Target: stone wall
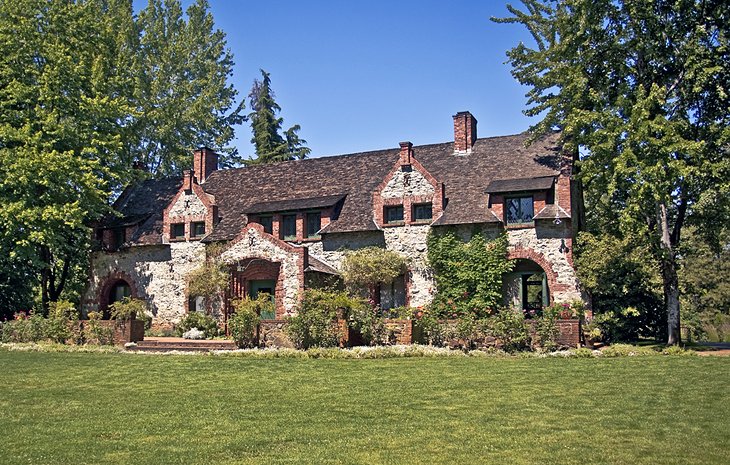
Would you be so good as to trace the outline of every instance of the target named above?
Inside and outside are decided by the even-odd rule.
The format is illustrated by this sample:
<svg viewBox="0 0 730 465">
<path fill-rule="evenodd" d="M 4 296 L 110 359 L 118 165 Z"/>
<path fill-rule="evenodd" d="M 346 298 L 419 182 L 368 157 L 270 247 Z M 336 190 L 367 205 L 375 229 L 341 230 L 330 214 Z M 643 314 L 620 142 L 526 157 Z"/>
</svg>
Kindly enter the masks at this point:
<svg viewBox="0 0 730 465">
<path fill-rule="evenodd" d="M 263 259 L 271 262 L 280 264 L 277 286 L 277 319 L 286 315 L 295 313 L 301 293 L 304 289 L 304 274 L 306 250 L 283 242 L 263 232 L 263 227 L 257 224 L 249 224 L 243 232 L 229 244 L 227 249 L 221 254 L 220 259 L 225 263 L 231 265 L 246 259 L 253 258 Z"/>
<path fill-rule="evenodd" d="M 394 172 L 392 177 L 380 193 L 383 198 L 402 198 L 408 196 L 425 196 L 435 194 L 435 189 L 431 183 L 418 170 L 406 171 L 399 170 Z"/>
<path fill-rule="evenodd" d="M 99 305 L 103 298 L 102 294 L 108 281 L 122 279 L 129 282 L 133 290 L 133 297 L 147 300 L 156 327 L 168 327 L 178 322 L 186 312 L 187 300 L 185 287 L 188 273 L 202 264 L 205 259 L 205 246 L 199 242 L 177 242 L 168 245 L 146 246 L 135 246 L 114 253 L 96 252 L 92 253 L 89 284 L 84 294 L 83 309 L 85 313 L 100 310 Z"/>
<path fill-rule="evenodd" d="M 533 228 L 510 229 L 507 231 L 510 250 L 510 258 L 522 258 L 534 261 L 541 266 L 547 275 L 551 301 L 560 303 L 583 299 L 572 261 L 572 243 L 570 222 L 564 221 L 560 226 L 548 221 L 541 221 Z"/>
<path fill-rule="evenodd" d="M 198 216 L 203 216 L 207 214 L 208 210 L 206 206 L 193 191 L 187 192 L 183 191 L 174 204 L 170 208 L 167 214 L 171 217 Z"/>
</svg>

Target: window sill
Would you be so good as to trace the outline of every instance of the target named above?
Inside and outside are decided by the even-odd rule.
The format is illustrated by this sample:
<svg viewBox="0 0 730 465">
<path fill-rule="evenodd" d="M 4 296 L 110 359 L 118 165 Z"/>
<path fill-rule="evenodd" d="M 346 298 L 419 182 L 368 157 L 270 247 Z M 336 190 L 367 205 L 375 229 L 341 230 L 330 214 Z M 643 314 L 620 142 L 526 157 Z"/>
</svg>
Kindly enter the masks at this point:
<svg viewBox="0 0 730 465">
<path fill-rule="evenodd" d="M 321 241 L 321 236 L 317 236 L 315 237 L 307 237 L 302 239 L 302 242 L 314 242 Z"/>
<path fill-rule="evenodd" d="M 431 218 L 429 219 L 421 219 L 412 221 L 410 224 L 415 225 L 428 225 L 434 220 Z"/>
<path fill-rule="evenodd" d="M 384 223 L 382 226 L 383 227 L 395 227 L 404 226 L 405 224 L 404 220 L 399 222 Z"/>
<path fill-rule="evenodd" d="M 186 240 L 186 238 L 185 237 L 173 238 L 172 237 L 168 240 L 171 242 L 185 242 Z"/>
<path fill-rule="evenodd" d="M 533 223 L 529 223 L 511 224 L 506 224 L 505 227 L 507 229 L 530 229 L 535 227 L 534 221 Z"/>
</svg>

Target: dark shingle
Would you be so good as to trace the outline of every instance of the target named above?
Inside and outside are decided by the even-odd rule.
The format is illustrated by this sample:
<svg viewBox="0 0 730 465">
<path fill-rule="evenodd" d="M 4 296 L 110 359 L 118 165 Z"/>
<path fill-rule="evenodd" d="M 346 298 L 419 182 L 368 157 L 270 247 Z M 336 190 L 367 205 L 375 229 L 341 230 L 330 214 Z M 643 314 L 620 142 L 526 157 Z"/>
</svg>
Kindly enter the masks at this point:
<svg viewBox="0 0 730 465">
<path fill-rule="evenodd" d="M 516 192 L 533 191 L 546 190 L 552 188 L 555 178 L 551 175 L 546 177 L 511 179 L 504 179 L 494 180 L 490 182 L 485 191 L 487 193 L 499 193 Z"/>
</svg>

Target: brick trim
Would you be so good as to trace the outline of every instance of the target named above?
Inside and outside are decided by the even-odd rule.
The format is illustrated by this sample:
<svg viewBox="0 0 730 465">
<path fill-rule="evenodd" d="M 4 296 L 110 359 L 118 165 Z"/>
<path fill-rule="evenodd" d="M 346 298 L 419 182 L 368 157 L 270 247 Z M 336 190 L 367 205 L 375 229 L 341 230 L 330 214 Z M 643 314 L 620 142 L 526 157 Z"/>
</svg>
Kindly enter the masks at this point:
<svg viewBox="0 0 730 465">
<path fill-rule="evenodd" d="M 191 222 L 205 222 L 206 235 L 212 231 L 217 220 L 218 212 L 218 208 L 213 195 L 206 193 L 198 183 L 193 173 L 191 173 L 191 185 L 189 191 L 195 195 L 203 204 L 207 210 L 205 215 L 170 216 L 170 211 L 180 198 L 186 191 L 185 181 L 163 212 L 163 237 L 168 242 L 198 241 L 204 237 L 192 237 Z M 185 227 L 185 233 L 184 238 L 171 239 L 171 224 L 176 223 L 184 223 Z"/>
<path fill-rule="evenodd" d="M 551 264 L 543 255 L 529 248 L 515 247 L 509 250 L 508 255 L 508 259 L 527 259 L 532 261 L 539 265 L 546 274 L 548 283 L 550 302 L 554 303 L 554 296 L 555 292 L 559 292 L 567 290 L 569 287 L 564 284 L 558 283 L 557 278 L 558 277 Z"/>
<path fill-rule="evenodd" d="M 105 312 L 108 310 L 109 302 L 109 294 L 113 286 L 122 281 L 130 287 L 130 298 L 139 298 L 138 290 L 135 281 L 127 273 L 117 270 L 111 272 L 101 280 L 102 284 L 97 291 L 96 302 L 91 303 L 96 303 L 100 312 Z"/>
</svg>

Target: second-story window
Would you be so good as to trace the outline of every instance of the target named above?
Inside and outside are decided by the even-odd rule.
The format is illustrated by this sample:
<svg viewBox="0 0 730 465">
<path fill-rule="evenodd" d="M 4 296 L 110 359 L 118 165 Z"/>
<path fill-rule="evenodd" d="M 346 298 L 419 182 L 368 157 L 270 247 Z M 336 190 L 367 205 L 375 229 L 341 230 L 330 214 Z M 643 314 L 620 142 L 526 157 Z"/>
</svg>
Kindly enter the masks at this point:
<svg viewBox="0 0 730 465">
<path fill-rule="evenodd" d="M 184 239 L 185 235 L 185 223 L 174 223 L 170 225 L 170 239 L 177 240 Z"/>
<path fill-rule="evenodd" d="M 523 196 L 519 197 L 509 197 L 505 198 L 505 217 L 507 225 L 525 225 L 532 224 L 534 215 L 533 198 L 532 196 Z"/>
<path fill-rule="evenodd" d="M 413 218 L 412 216 L 414 222 L 428 221 L 432 219 L 432 203 L 426 203 L 424 204 L 415 204 L 413 207 Z"/>
<path fill-rule="evenodd" d="M 386 206 L 384 209 L 384 219 L 386 224 L 398 224 L 404 222 L 404 213 L 402 205 L 396 205 L 394 206 Z"/>
<path fill-rule="evenodd" d="M 199 238 L 205 235 L 206 231 L 205 226 L 205 222 L 194 222 L 192 223 L 191 224 L 191 236 L 197 238 Z"/>
<path fill-rule="evenodd" d="M 284 240 L 291 241 L 296 240 L 296 215 L 289 214 L 291 215 L 282 215 L 281 232 L 281 238 Z"/>
<path fill-rule="evenodd" d="M 269 215 L 264 215 L 266 216 L 260 216 L 258 221 L 263 227 L 265 233 L 272 234 L 273 232 L 273 216 Z"/>
<path fill-rule="evenodd" d="M 319 239 L 320 237 L 318 233 L 321 228 L 321 212 L 311 212 L 306 214 L 306 237 L 310 239 Z"/>
<path fill-rule="evenodd" d="M 112 249 L 116 250 L 120 248 L 126 241 L 126 229 L 122 227 L 113 229 L 113 240 Z"/>
</svg>

